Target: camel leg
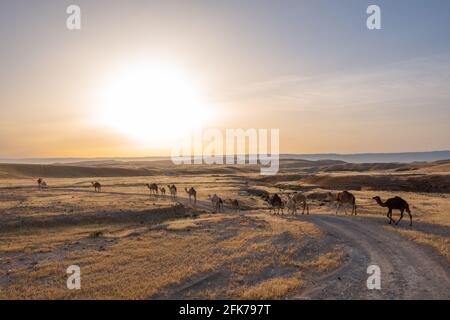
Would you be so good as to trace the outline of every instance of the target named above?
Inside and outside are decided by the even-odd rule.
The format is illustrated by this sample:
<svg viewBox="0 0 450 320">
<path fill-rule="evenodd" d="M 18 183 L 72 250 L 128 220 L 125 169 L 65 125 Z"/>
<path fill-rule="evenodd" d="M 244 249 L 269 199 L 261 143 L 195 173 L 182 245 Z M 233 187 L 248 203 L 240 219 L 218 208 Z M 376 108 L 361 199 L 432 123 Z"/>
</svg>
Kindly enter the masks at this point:
<svg viewBox="0 0 450 320">
<path fill-rule="evenodd" d="M 395 223 L 397 226 L 402 219 L 404 214 L 404 210 L 401 210 L 400 218 L 399 219 L 399 220 Z"/>
<path fill-rule="evenodd" d="M 412 226 L 412 216 L 410 212 L 408 211 L 406 212 L 409 214 L 410 220 L 410 226 Z"/>
<path fill-rule="evenodd" d="M 337 205 L 336 214 L 335 212 L 336 216 L 340 207 L 340 203 L 338 203 Z"/>
<path fill-rule="evenodd" d="M 307 211 L 307 215 L 309 215 L 309 206 L 310 205 L 306 204 Z"/>
<path fill-rule="evenodd" d="M 387 216 L 389 219 L 389 224 L 391 224 L 392 220 L 393 222 L 392 215 L 392 210 L 389 210 L 387 214 Z"/>
</svg>

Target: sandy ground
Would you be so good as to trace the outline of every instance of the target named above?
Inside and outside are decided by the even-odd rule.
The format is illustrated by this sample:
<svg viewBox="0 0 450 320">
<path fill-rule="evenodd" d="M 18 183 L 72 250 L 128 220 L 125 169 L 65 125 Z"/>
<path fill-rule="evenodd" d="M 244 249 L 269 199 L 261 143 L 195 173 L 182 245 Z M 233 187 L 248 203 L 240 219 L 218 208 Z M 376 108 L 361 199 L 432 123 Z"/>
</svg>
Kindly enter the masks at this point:
<svg viewBox="0 0 450 320">
<path fill-rule="evenodd" d="M 295 181 L 295 177 L 277 177 L 285 187 L 247 171 L 221 174 L 212 170 L 211 174 L 159 175 L 148 177 L 103 177 L 45 178 L 50 188 L 38 190 L 32 178 L 0 178 L 0 298 L 7 299 L 181 299 L 185 298 L 226 299 L 450 299 L 450 195 L 446 193 L 410 192 L 366 189 L 352 190 L 357 199 L 358 216 L 348 216 L 342 211 L 335 215 L 335 205 L 324 200 L 325 193 L 337 190 Z M 263 191 L 284 193 L 295 191 L 298 186 L 307 189 L 311 215 L 271 215 L 259 195 Z M 371 198 L 378 194 L 384 199 L 394 194 L 408 199 L 414 216 L 414 225 L 410 228 L 405 218 L 399 226 L 387 225 L 386 209 L 377 206 Z M 216 193 L 223 198 L 238 198 L 244 210 L 236 212 L 227 207 L 223 213 L 213 213 L 207 195 Z M 173 182 L 179 187 L 176 202 L 168 196 L 150 196 L 144 184 L 156 181 L 161 187 Z M 68 290 L 66 268 L 74 263 L 82 269 L 82 290 Z M 367 290 L 367 266 L 377 264 L 381 270 L 381 290 Z M 194 185 L 198 192 L 197 204 L 190 203 L 183 189 Z M 102 192 L 97 194 L 89 184 L 93 180 L 102 181 Z M 343 173 L 332 174 L 346 177 Z"/>
</svg>

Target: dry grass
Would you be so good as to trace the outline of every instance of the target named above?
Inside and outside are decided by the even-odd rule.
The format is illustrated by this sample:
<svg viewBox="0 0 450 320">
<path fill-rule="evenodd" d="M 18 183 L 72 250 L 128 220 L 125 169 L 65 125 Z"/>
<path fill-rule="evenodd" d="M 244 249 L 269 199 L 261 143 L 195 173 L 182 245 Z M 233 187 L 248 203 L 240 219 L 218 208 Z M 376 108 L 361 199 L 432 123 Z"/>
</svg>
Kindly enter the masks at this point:
<svg viewBox="0 0 450 320">
<path fill-rule="evenodd" d="M 316 270 L 320 272 L 328 272 L 338 268 L 341 264 L 344 256 L 344 252 L 342 248 L 336 248 L 334 251 L 326 253 L 313 260 L 304 262 L 299 265 L 305 269 L 309 269 Z"/>
<path fill-rule="evenodd" d="M 441 255 L 447 259 L 450 263 L 450 237 L 445 237 L 439 236 L 417 231 L 411 230 L 397 230 L 396 231 L 414 241 L 420 244 L 426 245 L 431 247 L 437 251 Z"/>
<path fill-rule="evenodd" d="M 167 224 L 166 230 L 180 231 L 183 230 L 189 230 L 193 228 L 198 228 L 199 226 L 191 220 L 178 220 L 176 221 L 172 221 Z"/>
<path fill-rule="evenodd" d="M 209 273 L 231 273 L 230 281 L 227 285 L 208 288 L 200 288 L 198 293 L 190 293 L 195 296 L 240 298 L 237 289 L 242 287 L 241 280 L 251 286 L 255 280 L 245 280 L 256 276 L 263 279 L 269 277 L 266 271 L 293 264 L 294 252 L 299 249 L 299 242 L 305 234 L 321 236 L 319 231 L 312 224 L 258 214 L 246 216 L 225 215 L 206 215 L 194 220 L 186 219 L 165 223 L 151 227 L 139 226 L 92 226 L 58 229 L 51 232 L 35 231 L 10 233 L 3 237 L 0 250 L 9 254 L 1 260 L 0 269 L 4 272 L 0 276 L 9 278 L 0 294 L 0 298 L 18 299 L 143 299 L 176 294 L 177 288 Z M 299 286 L 299 279 L 295 282 L 280 279 L 263 285 L 273 297 L 281 297 Z M 72 264 L 80 265 L 82 274 L 82 289 L 78 291 L 66 290 L 66 268 Z M 99 231 L 103 232 L 101 237 L 90 236 Z"/>
<path fill-rule="evenodd" d="M 242 299 L 253 300 L 281 299 L 285 297 L 302 286 L 303 282 L 300 278 L 300 273 L 295 275 L 287 278 L 281 277 L 269 279 L 261 282 L 251 287 L 242 289 L 241 289 L 237 296 Z"/>
</svg>

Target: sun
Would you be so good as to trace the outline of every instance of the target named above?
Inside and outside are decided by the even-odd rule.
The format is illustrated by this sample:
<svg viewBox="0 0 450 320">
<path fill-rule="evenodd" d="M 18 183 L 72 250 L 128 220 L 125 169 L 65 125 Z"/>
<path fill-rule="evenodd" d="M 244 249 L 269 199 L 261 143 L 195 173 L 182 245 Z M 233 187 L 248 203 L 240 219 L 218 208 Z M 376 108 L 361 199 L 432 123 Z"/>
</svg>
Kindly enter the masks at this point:
<svg viewBox="0 0 450 320">
<path fill-rule="evenodd" d="M 212 108 L 205 103 L 198 87 L 193 80 L 177 68 L 166 64 L 139 63 L 127 66 L 113 73 L 100 91 L 100 105 L 98 118 L 101 123 L 120 133 L 141 143 L 147 144 L 151 147 L 165 147 L 169 144 L 183 138 L 193 130 L 201 129 L 212 115 Z"/>
</svg>

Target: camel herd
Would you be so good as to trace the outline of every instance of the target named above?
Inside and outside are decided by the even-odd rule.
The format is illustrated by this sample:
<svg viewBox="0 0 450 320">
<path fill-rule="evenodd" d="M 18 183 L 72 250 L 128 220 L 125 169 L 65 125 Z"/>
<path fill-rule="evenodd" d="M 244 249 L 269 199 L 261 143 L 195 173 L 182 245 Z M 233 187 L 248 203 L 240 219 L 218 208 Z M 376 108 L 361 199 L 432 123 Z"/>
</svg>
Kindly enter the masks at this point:
<svg viewBox="0 0 450 320">
<path fill-rule="evenodd" d="M 296 192 L 296 193 L 289 195 L 285 201 L 276 193 L 271 196 L 266 194 L 263 198 L 269 205 L 269 210 L 274 212 L 274 214 L 283 214 L 283 208 L 287 208 L 288 212 L 293 215 L 296 215 L 299 204 L 303 208 L 302 215 L 303 215 L 306 208 L 307 215 L 309 215 L 309 207 L 307 203 L 307 198 L 304 194 Z M 406 201 L 400 197 L 396 196 L 383 202 L 379 196 L 371 198 L 376 201 L 379 206 L 388 208 L 387 216 L 389 220 L 389 224 L 394 223 L 397 225 L 402 219 L 404 215 L 404 212 L 407 212 L 410 218 L 410 226 L 412 226 L 412 216 L 407 201 Z M 356 197 L 348 191 L 344 191 L 336 194 L 328 193 L 327 196 L 328 200 L 337 202 L 337 206 L 335 214 L 337 215 L 340 208 L 343 206 L 346 216 L 347 212 L 345 205 L 351 205 L 352 209 L 351 215 L 356 215 Z M 400 210 L 400 217 L 396 222 L 392 217 L 392 210 Z"/>
<path fill-rule="evenodd" d="M 276 193 L 272 195 L 268 194 L 262 196 L 263 200 L 269 205 L 269 212 L 276 214 L 282 214 L 285 207 L 291 215 L 296 215 L 298 206 L 302 208 L 302 216 L 305 212 L 309 216 L 309 206 L 307 202 L 307 196 L 299 192 L 287 195 L 287 199 L 283 199 Z M 410 220 L 410 226 L 412 226 L 412 216 L 407 202 L 402 198 L 397 196 L 390 198 L 383 202 L 379 196 L 372 197 L 379 206 L 388 208 L 387 216 L 389 220 L 389 224 L 393 223 L 397 225 L 403 219 L 404 212 L 408 213 Z M 326 198 L 330 201 L 335 201 L 337 205 L 335 214 L 337 215 L 340 208 L 344 207 L 345 214 L 347 215 L 346 205 L 351 205 L 352 209 L 351 215 L 356 215 L 356 198 L 350 191 L 343 191 L 336 194 L 328 193 Z M 223 211 L 224 202 L 229 203 L 230 207 L 238 213 L 241 209 L 240 201 L 236 199 L 229 199 L 223 200 L 217 194 L 207 195 L 212 205 L 213 212 L 219 212 Z M 151 195 L 165 195 L 166 191 L 165 187 L 160 187 L 155 183 L 145 184 L 149 190 Z M 195 206 L 197 202 L 197 192 L 194 187 L 184 188 L 189 198 L 190 203 L 194 202 Z M 171 199 L 176 201 L 177 197 L 177 187 L 173 184 L 167 186 Z M 91 182 L 95 192 L 101 192 L 101 183 L 96 180 Z M 48 188 L 47 184 L 41 177 L 37 181 L 39 189 Z M 396 222 L 392 217 L 392 210 L 400 210 L 400 217 Z"/>
</svg>

